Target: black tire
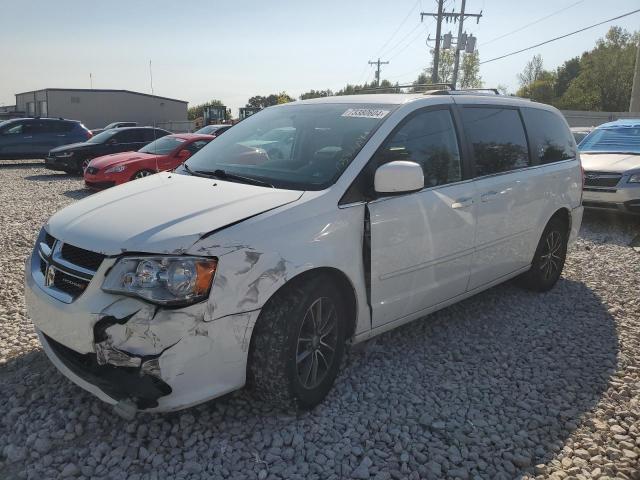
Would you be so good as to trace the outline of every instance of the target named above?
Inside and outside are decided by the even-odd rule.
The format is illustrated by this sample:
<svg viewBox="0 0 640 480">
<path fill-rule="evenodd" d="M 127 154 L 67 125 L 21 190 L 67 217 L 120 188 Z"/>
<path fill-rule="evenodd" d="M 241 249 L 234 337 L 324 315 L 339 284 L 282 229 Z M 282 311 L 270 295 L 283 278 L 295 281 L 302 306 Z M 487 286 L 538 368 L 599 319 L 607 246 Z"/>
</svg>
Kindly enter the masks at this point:
<svg viewBox="0 0 640 480">
<path fill-rule="evenodd" d="M 566 258 L 568 237 L 568 227 L 566 223 L 559 218 L 555 217 L 549 221 L 543 232 L 535 253 L 530 270 L 520 277 L 520 284 L 524 287 L 531 290 L 543 292 L 551 289 L 557 282 L 562 272 Z"/>
<path fill-rule="evenodd" d="M 321 402 L 329 392 L 337 375 L 344 352 L 346 311 L 340 294 L 329 278 L 319 276 L 305 283 L 289 287 L 274 296 L 263 308 L 253 332 L 248 367 L 248 384 L 261 398 L 280 408 L 292 408 L 311 409 Z M 333 311 L 334 327 L 328 334 L 308 336 L 314 324 L 313 318 L 318 314 L 318 301 L 321 310 L 320 318 L 327 321 L 324 331 L 320 326 L 321 333 L 328 329 L 330 312 Z M 314 361 L 316 378 L 312 382 Z"/>
</svg>

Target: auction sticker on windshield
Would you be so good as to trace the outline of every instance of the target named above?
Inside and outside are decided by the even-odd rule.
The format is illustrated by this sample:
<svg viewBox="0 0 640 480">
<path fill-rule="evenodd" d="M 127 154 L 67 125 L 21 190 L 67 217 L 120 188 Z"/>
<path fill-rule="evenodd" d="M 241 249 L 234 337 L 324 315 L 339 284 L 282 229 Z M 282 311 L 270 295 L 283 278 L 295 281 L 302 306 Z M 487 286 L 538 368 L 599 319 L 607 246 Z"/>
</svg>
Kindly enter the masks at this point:
<svg viewBox="0 0 640 480">
<path fill-rule="evenodd" d="M 378 109 L 358 108 L 360 109 L 348 108 L 342 115 L 343 117 L 366 118 L 375 118 L 379 119 L 384 117 L 390 112 L 387 110 Z"/>
</svg>

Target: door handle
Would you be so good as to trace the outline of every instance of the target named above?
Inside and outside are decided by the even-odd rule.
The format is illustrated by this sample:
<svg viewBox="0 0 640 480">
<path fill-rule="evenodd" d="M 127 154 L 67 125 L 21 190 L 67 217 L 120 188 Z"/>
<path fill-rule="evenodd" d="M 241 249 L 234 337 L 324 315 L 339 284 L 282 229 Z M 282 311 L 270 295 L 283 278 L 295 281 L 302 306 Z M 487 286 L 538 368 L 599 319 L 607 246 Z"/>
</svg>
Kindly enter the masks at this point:
<svg viewBox="0 0 640 480">
<path fill-rule="evenodd" d="M 490 201 L 491 198 L 497 196 L 498 194 L 498 192 L 494 191 L 488 191 L 490 192 L 483 193 L 481 196 L 481 200 L 482 202 L 486 202 Z"/>
<path fill-rule="evenodd" d="M 25 136 L 22 138 L 26 139 L 30 139 L 34 137 L 32 136 Z"/>
<path fill-rule="evenodd" d="M 473 199 L 470 197 L 464 197 L 466 198 L 461 198 L 456 200 L 452 203 L 451 208 L 456 209 L 466 208 L 467 207 L 473 204 Z"/>
<path fill-rule="evenodd" d="M 59 137 L 66 137 L 66 135 L 64 134 L 59 134 L 55 136 Z"/>
</svg>

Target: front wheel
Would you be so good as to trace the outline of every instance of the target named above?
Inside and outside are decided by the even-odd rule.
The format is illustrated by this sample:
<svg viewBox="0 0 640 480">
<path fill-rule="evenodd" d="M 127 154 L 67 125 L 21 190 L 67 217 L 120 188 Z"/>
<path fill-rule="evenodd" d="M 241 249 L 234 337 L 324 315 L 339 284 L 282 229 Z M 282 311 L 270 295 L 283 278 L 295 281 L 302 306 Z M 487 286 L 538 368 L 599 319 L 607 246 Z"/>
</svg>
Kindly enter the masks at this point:
<svg viewBox="0 0 640 480">
<path fill-rule="evenodd" d="M 288 288 L 271 299 L 263 309 L 253 332 L 248 371 L 250 384 L 259 396 L 271 403 L 284 407 L 296 406 L 305 409 L 311 409 L 322 401 L 331 389 L 338 372 L 344 352 L 346 312 L 340 294 L 327 278 L 319 277 L 303 285 Z"/>
<path fill-rule="evenodd" d="M 523 286 L 529 289 L 539 291 L 548 291 L 553 287 L 559 278 L 562 272 L 566 258 L 568 237 L 568 229 L 566 223 L 557 218 L 553 218 L 547 225 L 541 237 L 533 259 L 531 269 L 521 277 L 521 282 Z"/>
<path fill-rule="evenodd" d="M 151 175 L 155 173 L 154 171 L 144 169 L 137 172 L 132 176 L 132 180 L 143 178 L 147 176 Z"/>
</svg>

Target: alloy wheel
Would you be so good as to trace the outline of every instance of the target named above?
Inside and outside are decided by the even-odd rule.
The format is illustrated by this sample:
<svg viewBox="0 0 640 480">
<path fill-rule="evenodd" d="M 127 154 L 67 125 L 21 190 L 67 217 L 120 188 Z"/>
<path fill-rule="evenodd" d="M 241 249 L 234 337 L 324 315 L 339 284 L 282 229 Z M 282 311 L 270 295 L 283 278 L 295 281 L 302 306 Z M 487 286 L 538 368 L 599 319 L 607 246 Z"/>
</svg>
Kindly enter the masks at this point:
<svg viewBox="0 0 640 480">
<path fill-rule="evenodd" d="M 302 386 L 307 389 L 312 389 L 316 387 L 324 380 L 332 365 L 338 341 L 337 314 L 335 306 L 330 298 L 322 297 L 315 300 L 306 311 L 298 336 L 296 354 L 296 365 L 298 378 Z"/>
<path fill-rule="evenodd" d="M 540 265 L 544 279 L 547 280 L 551 278 L 560 270 L 562 258 L 561 259 L 562 249 L 562 237 L 560 233 L 554 230 L 549 232 L 544 241 Z"/>
<path fill-rule="evenodd" d="M 81 164 L 82 171 L 85 172 L 88 167 L 90 160 L 88 159 L 84 159 Z"/>
<path fill-rule="evenodd" d="M 152 174 L 150 173 L 153 173 L 147 170 L 143 170 L 138 172 L 134 175 L 134 179 L 138 179 L 143 178 Z"/>
</svg>

